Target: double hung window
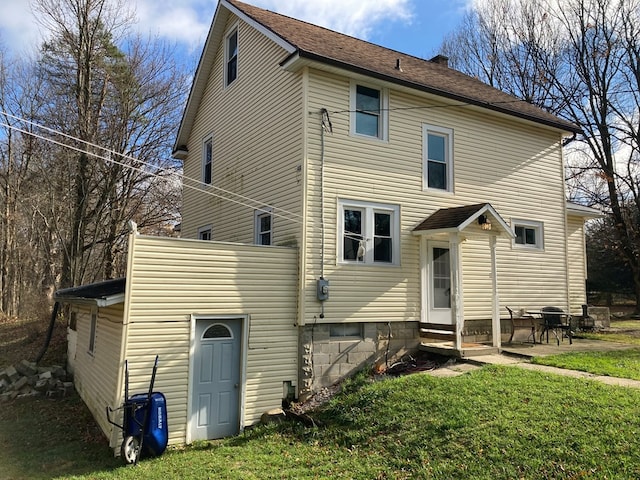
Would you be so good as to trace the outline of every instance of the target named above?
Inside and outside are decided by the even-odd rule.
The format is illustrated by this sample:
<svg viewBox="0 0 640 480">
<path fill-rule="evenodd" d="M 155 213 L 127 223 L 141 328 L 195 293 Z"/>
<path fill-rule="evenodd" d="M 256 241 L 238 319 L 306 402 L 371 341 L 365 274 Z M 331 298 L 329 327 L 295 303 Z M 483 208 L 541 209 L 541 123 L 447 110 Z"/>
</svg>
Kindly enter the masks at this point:
<svg viewBox="0 0 640 480">
<path fill-rule="evenodd" d="M 386 139 L 387 125 L 387 98 L 386 91 L 383 89 L 352 83 L 351 91 L 352 129 L 353 134 L 384 140 Z"/>
<path fill-rule="evenodd" d="M 229 85 L 238 77 L 238 31 L 236 27 L 226 38 L 225 47 L 225 86 Z"/>
<path fill-rule="evenodd" d="M 255 217 L 255 235 L 256 233 L 255 243 L 258 245 L 272 245 L 272 212 L 269 210 L 261 210 L 256 212 Z"/>
<path fill-rule="evenodd" d="M 339 259 L 343 262 L 353 262 L 369 264 L 399 264 L 399 238 L 400 234 L 399 207 L 395 205 L 390 205 L 340 200 L 339 205 L 340 226 L 339 231 Z"/>
<path fill-rule="evenodd" d="M 424 125 L 423 130 L 424 145 L 423 150 L 424 159 L 423 166 L 423 180 L 424 188 L 445 191 L 449 192 L 453 191 L 453 130 L 436 126 Z"/>
<path fill-rule="evenodd" d="M 212 184 L 212 165 L 213 161 L 212 154 L 212 148 L 213 146 L 211 137 L 208 137 L 203 144 L 202 169 L 202 182 L 206 184 Z"/>
</svg>

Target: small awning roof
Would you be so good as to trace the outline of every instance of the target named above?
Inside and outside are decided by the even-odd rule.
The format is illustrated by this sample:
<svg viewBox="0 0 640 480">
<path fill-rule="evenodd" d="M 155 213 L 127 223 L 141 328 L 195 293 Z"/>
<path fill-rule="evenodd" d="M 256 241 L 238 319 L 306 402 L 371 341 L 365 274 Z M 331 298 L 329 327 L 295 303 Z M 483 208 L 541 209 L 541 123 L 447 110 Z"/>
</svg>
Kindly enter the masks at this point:
<svg viewBox="0 0 640 480">
<path fill-rule="evenodd" d="M 498 234 L 505 233 L 512 238 L 516 238 L 512 229 L 489 203 L 476 204 L 450 208 L 439 209 L 415 227 L 412 233 L 415 235 L 432 235 L 440 233 L 458 233 L 477 223 L 478 218 L 482 215 L 486 217 L 491 223 L 491 231 L 482 231 L 487 233 Z"/>
<path fill-rule="evenodd" d="M 66 303 L 95 305 L 99 307 L 104 307 L 124 302 L 125 295 L 126 277 L 106 281 L 58 290 L 54 294 L 54 300 L 60 302 Z"/>
</svg>

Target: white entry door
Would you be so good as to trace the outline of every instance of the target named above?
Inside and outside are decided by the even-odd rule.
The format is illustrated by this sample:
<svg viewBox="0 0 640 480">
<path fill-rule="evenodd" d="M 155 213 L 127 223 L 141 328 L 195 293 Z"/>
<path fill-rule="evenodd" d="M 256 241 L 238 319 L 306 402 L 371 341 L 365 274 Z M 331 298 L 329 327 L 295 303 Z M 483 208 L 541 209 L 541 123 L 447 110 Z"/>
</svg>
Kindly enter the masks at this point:
<svg viewBox="0 0 640 480">
<path fill-rule="evenodd" d="M 450 253 L 449 244 L 445 242 L 428 242 L 428 290 L 427 294 L 428 312 L 428 322 L 433 323 L 450 325 L 454 324 L 451 312 L 451 282 Z"/>
<path fill-rule="evenodd" d="M 198 320 L 196 324 L 195 339 L 194 363 L 192 383 L 192 401 L 191 440 L 200 440 L 220 438 L 237 434 L 239 430 L 241 338 L 242 326 L 242 319 L 225 319 L 223 320 Z"/>
</svg>

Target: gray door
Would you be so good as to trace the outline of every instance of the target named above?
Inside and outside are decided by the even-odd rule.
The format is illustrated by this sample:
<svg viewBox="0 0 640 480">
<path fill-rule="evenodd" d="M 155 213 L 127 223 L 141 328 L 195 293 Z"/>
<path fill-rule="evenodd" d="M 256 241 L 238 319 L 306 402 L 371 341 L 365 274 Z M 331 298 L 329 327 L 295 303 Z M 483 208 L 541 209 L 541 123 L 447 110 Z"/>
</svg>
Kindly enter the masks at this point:
<svg viewBox="0 0 640 480">
<path fill-rule="evenodd" d="M 198 320 L 196 324 L 193 378 L 191 440 L 199 440 L 220 438 L 237 434 L 239 430 L 239 398 L 241 338 L 242 323 L 241 319 L 226 319 L 224 320 Z"/>
</svg>

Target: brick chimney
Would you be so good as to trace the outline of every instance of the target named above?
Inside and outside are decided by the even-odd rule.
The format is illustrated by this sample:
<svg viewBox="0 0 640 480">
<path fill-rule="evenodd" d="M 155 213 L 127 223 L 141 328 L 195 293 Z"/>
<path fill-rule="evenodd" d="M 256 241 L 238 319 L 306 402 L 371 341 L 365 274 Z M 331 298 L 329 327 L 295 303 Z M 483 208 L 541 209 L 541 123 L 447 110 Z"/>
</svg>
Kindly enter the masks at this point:
<svg viewBox="0 0 640 480">
<path fill-rule="evenodd" d="M 448 67 L 448 64 L 449 58 L 443 55 L 438 54 L 429 60 L 430 62 L 434 63 Z"/>
</svg>

